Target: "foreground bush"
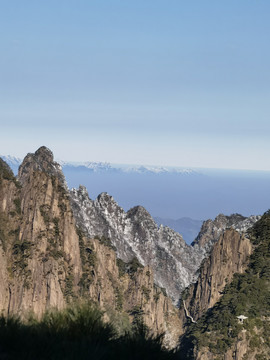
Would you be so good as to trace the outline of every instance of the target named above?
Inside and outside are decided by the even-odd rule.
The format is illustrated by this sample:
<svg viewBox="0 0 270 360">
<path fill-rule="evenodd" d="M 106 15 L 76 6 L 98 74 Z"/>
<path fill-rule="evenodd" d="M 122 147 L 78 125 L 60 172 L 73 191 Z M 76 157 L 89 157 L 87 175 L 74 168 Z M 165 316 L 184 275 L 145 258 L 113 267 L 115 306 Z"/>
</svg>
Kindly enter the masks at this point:
<svg viewBox="0 0 270 360">
<path fill-rule="evenodd" d="M 95 360 L 106 359 L 140 360 L 145 359 L 176 359 L 176 355 L 171 351 L 165 350 L 162 346 L 162 336 L 157 337 L 149 336 L 147 329 L 142 324 L 131 332 L 123 336 L 118 337 L 112 325 L 108 323 L 104 323 L 102 319 L 103 315 L 102 312 L 92 305 L 87 304 L 70 307 L 62 311 L 53 311 L 46 313 L 39 322 L 34 318 L 29 318 L 26 322 L 14 317 L 6 318 L 2 316 L 0 319 L 0 359 L 18 359 L 22 360 L 27 359 L 50 359 L 54 360 L 67 359 L 91 359 Z"/>
</svg>

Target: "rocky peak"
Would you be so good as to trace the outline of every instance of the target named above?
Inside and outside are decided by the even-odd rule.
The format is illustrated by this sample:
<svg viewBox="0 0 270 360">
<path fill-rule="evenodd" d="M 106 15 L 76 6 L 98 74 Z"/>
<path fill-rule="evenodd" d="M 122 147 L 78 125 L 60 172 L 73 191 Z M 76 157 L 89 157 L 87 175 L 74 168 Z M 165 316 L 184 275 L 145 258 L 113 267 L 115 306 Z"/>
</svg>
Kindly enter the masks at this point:
<svg viewBox="0 0 270 360">
<path fill-rule="evenodd" d="M 218 240 L 221 234 L 227 229 L 232 228 L 237 231 L 241 234 L 245 234 L 248 229 L 256 222 L 260 219 L 260 216 L 255 216 L 245 217 L 239 214 L 234 214 L 227 216 L 223 214 L 219 214 L 214 220 L 209 219 L 209 220 L 204 221 L 199 234 L 192 244 L 192 246 L 199 246 L 204 252 L 209 253 L 213 246 Z"/>
<path fill-rule="evenodd" d="M 138 220 L 142 219 L 141 218 L 145 219 L 146 218 L 152 218 L 150 214 L 144 207 L 139 205 L 132 208 L 127 212 L 127 215 L 131 218 Z"/>
<path fill-rule="evenodd" d="M 129 327 L 129 320 L 137 319 L 144 322 L 155 334 L 166 333 L 165 341 L 167 345 L 175 346 L 179 336 L 178 332 L 179 326 L 178 312 L 169 299 L 153 282 L 152 269 L 143 267 L 135 261 L 126 264 L 116 259 L 115 250 L 108 238 L 118 239 L 119 252 L 122 257 L 135 256 L 123 237 L 129 222 L 126 218 L 126 214 L 107 193 L 101 194 L 95 203 L 89 198 L 86 188 L 81 185 L 78 190 L 71 190 L 72 197 L 62 187 L 63 180 L 60 166 L 54 162 L 52 153 L 46 148 L 42 147 L 36 153 L 27 155 L 20 169 L 21 186 L 17 186 L 15 178 L 7 165 L 0 159 L 0 312 L 6 315 L 13 314 L 25 316 L 29 311 L 39 317 L 50 308 L 61 309 L 74 301 L 91 300 L 100 305 L 103 310 L 107 310 L 107 319 L 119 317 L 119 325 Z M 84 214 L 79 222 L 74 220 L 73 213 Z M 95 239 L 85 236 L 87 233 L 101 235 Z M 114 228 L 108 222 L 117 219 Z M 174 329 L 170 328 L 172 324 L 176 325 Z M 82 230 L 76 225 L 82 225 Z M 104 233 L 107 238 L 101 238 Z M 73 207 L 69 207 L 72 201 Z"/>
<path fill-rule="evenodd" d="M 88 192 L 85 186 L 81 185 L 79 185 L 79 187 L 76 191 L 78 196 L 81 198 L 87 198 L 85 199 L 89 198 Z M 75 191 L 75 189 L 70 190 L 73 191 Z"/>
<path fill-rule="evenodd" d="M 67 190 L 67 185 L 60 165 L 56 162 L 54 160 L 53 154 L 51 150 L 44 146 L 42 146 L 34 153 L 28 153 L 19 168 L 18 174 L 18 178 L 21 183 L 24 183 L 33 172 L 38 171 L 43 172 L 52 177 L 56 177 Z"/>
<path fill-rule="evenodd" d="M 153 219 L 150 214 L 144 207 L 140 206 L 136 206 L 132 208 L 126 214 L 128 219 L 133 223 L 137 230 L 142 232 L 144 228 L 144 230 L 154 231 L 158 231 L 158 226 Z"/>
<path fill-rule="evenodd" d="M 124 212 L 124 210 L 120 208 L 118 204 L 116 202 L 113 197 L 106 192 L 102 192 L 102 193 L 98 195 L 97 199 L 95 200 L 95 204 L 99 207 L 103 209 L 105 209 L 105 208 L 110 212 L 112 212 L 117 209 L 117 210 L 121 210 L 121 212 Z"/>
<path fill-rule="evenodd" d="M 113 197 L 106 192 L 102 192 L 102 193 L 98 195 L 97 200 L 101 203 L 108 203 L 113 201 L 114 203 L 114 201 Z"/>
<path fill-rule="evenodd" d="M 71 201 L 74 215 L 79 226 L 91 237 L 98 235 L 110 238 L 112 244 L 117 250 L 117 256 L 124 261 L 130 261 L 135 255 L 142 265 L 150 265 L 154 270 L 154 274 L 155 282 L 160 286 L 166 288 L 168 294 L 177 302 L 183 289 L 191 283 L 194 279 L 194 275 L 202 260 L 201 251 L 186 244 L 180 234 L 167 227 L 162 226 L 159 228 L 147 210 L 141 206 L 137 206 L 126 212 L 117 204 L 113 197 L 106 193 L 100 194 L 97 199 L 93 201 L 89 198 L 85 188 L 80 187 L 78 190 L 74 189 L 70 192 L 71 196 Z"/>
<path fill-rule="evenodd" d="M 157 226 L 157 225 L 152 217 L 148 211 L 142 206 L 136 206 L 132 208 L 127 212 L 127 217 L 131 219 L 136 222 L 146 221 L 152 223 L 156 228 Z"/>
<path fill-rule="evenodd" d="M 36 159 L 44 162 L 51 163 L 53 162 L 54 158 L 52 151 L 45 146 L 41 146 L 35 153 Z"/>
</svg>

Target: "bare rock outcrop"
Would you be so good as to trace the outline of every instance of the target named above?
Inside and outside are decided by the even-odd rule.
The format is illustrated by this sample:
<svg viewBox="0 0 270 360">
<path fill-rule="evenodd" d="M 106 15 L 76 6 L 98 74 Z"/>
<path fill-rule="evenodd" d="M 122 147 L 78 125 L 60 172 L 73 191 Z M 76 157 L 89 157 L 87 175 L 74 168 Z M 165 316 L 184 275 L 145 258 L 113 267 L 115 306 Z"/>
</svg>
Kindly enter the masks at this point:
<svg viewBox="0 0 270 360">
<path fill-rule="evenodd" d="M 107 240 L 93 239 L 80 228 L 74 217 L 74 209 L 71 208 L 70 197 L 60 165 L 54 162 L 52 152 L 43 146 L 33 154 L 28 154 L 20 167 L 17 181 L 4 162 L 0 162 L 0 311 L 6 314 L 17 314 L 24 316 L 31 311 L 39 317 L 48 309 L 53 308 L 61 309 L 71 302 L 81 300 L 92 300 L 105 310 L 108 317 L 113 313 L 117 313 L 119 317 L 124 316 L 132 322 L 139 316 L 152 330 L 154 334 L 165 332 L 167 346 L 175 346 L 179 335 L 178 326 L 171 326 L 179 323 L 177 309 L 173 306 L 171 301 L 154 282 L 152 269 L 140 267 L 133 269 L 132 273 L 125 271 L 121 273 L 114 248 Z M 98 202 L 106 201 L 106 197 L 101 196 Z"/>
<path fill-rule="evenodd" d="M 72 207 L 77 222 L 90 237 L 103 236 L 110 238 L 117 251 L 117 256 L 126 262 L 136 256 L 142 264 L 153 268 L 155 281 L 159 286 L 165 289 L 176 305 L 181 297 L 182 291 L 197 280 L 199 268 L 203 259 L 207 258 L 212 248 L 226 229 L 233 228 L 242 234 L 260 218 L 255 216 L 247 218 L 237 214 L 226 216 L 221 214 L 214 220 L 209 220 L 204 223 L 198 237 L 191 246 L 187 245 L 181 235 L 168 227 L 158 226 L 147 210 L 141 206 L 137 206 L 125 212 L 108 193 L 101 193 L 96 200 L 91 200 L 85 187 L 81 186 L 79 188 L 70 190 Z"/>
<path fill-rule="evenodd" d="M 225 230 L 230 228 L 234 229 L 240 233 L 243 234 L 259 220 L 262 216 L 255 216 L 245 217 L 239 214 L 234 214 L 227 216 L 223 214 L 219 214 L 214 220 L 209 219 L 209 220 L 204 221 L 200 231 L 198 235 L 192 244 L 192 246 L 198 246 L 207 254 L 209 254 L 213 246 L 218 240 L 220 236 Z"/>
<path fill-rule="evenodd" d="M 202 251 L 198 247 L 192 247 L 187 245 L 180 234 L 167 227 L 157 225 L 149 213 L 141 206 L 137 206 L 126 212 L 117 204 L 113 197 L 105 193 L 100 194 L 96 200 L 91 200 L 85 187 L 81 186 L 77 189 L 73 189 L 70 191 L 72 208 L 78 224 L 82 227 L 89 237 L 100 236 L 104 236 L 110 238 L 116 249 L 117 256 L 124 261 L 129 261 L 135 256 L 145 266 L 151 266 L 153 269 L 155 282 L 161 287 L 165 288 L 169 296 L 177 303 L 184 288 L 195 281 L 195 274 L 204 256 Z"/>
<path fill-rule="evenodd" d="M 202 316 L 202 314 L 215 305 L 215 303 L 219 300 L 226 285 L 226 284 L 231 282 L 232 278 L 235 273 L 243 273 L 246 269 L 248 261 L 253 249 L 252 245 L 249 239 L 242 235 L 237 231 L 231 228 L 226 230 L 220 237 L 213 247 L 209 257 L 205 260 L 201 266 L 198 279 L 196 283 L 191 285 L 187 290 L 185 303 L 192 317 L 196 320 Z M 185 317 L 184 311 L 182 309 L 183 317 Z"/>
</svg>

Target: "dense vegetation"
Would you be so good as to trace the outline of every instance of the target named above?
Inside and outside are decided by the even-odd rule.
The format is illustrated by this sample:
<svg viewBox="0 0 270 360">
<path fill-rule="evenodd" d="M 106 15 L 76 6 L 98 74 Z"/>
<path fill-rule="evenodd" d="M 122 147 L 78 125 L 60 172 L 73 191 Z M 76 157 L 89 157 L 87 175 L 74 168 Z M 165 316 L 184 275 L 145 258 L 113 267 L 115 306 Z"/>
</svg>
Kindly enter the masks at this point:
<svg viewBox="0 0 270 360">
<path fill-rule="evenodd" d="M 222 297 L 218 303 L 211 309 L 195 324 L 191 325 L 182 339 L 181 346 L 183 359 L 192 359 L 194 356 L 194 349 L 208 347 L 211 352 L 217 355 L 224 354 L 235 341 L 241 330 L 246 329 L 250 351 L 256 349 L 257 352 L 256 359 L 268 359 L 270 352 L 270 243 L 270 210 L 263 215 L 263 216 L 250 230 L 248 235 L 255 247 L 255 249 L 250 259 L 248 268 L 244 274 L 235 274 L 232 282 L 225 287 Z M 248 317 L 243 325 L 239 323 L 236 317 L 242 314 Z"/>
<path fill-rule="evenodd" d="M 154 337 L 150 336 L 148 330 L 141 324 L 128 333 L 123 336 L 119 335 L 113 326 L 109 323 L 104 323 L 102 312 L 92 305 L 88 303 L 87 304 L 75 305 L 62 311 L 53 311 L 46 313 L 39 322 L 31 316 L 25 321 L 12 317 L 6 318 L 2 316 L 0 319 L 0 358 L 11 359 L 91 359 L 96 360 L 107 359 L 129 360 L 156 359 L 176 359 L 177 355 L 172 351 L 164 350 L 161 344 L 162 340 L 162 336 Z"/>
<path fill-rule="evenodd" d="M 132 260 L 127 263 L 122 260 L 119 257 L 117 260 L 117 264 L 119 271 L 119 275 L 122 276 L 126 273 L 132 276 L 137 272 L 138 268 L 143 268 L 143 266 L 135 256 Z"/>
<path fill-rule="evenodd" d="M 1 159 L 3 158 L 0 158 L 0 177 L 4 178 L 2 179 L 10 180 L 14 180 L 14 175 L 12 171 L 8 165 Z"/>
<path fill-rule="evenodd" d="M 5 161 L 4 162 L 2 158 L 0 158 L 0 184 L 1 184 L 3 179 L 6 180 L 10 180 L 14 182 L 16 186 L 16 187 L 20 187 L 20 186 L 15 177 L 11 169 Z"/>
</svg>

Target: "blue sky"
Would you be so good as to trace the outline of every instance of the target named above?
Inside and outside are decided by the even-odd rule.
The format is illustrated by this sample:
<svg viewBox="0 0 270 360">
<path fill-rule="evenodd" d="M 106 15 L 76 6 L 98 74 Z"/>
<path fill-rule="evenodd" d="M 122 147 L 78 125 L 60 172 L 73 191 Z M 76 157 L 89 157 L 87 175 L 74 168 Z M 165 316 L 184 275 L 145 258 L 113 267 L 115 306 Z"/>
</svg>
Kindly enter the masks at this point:
<svg viewBox="0 0 270 360">
<path fill-rule="evenodd" d="M 133 1 L 121 0 L 75 0 L 42 1 L 26 0 L 1 0 L 0 5 L 0 144 L 0 153 L 16 155 L 21 157 L 43 145 L 50 147 L 58 158 L 65 160 L 82 161 L 90 160 L 123 163 L 203 167 L 270 170 L 270 120 L 270 48 L 269 44 L 270 24 L 269 20 L 270 4 L 269 0 L 183 1 L 139 0 Z"/>
</svg>

